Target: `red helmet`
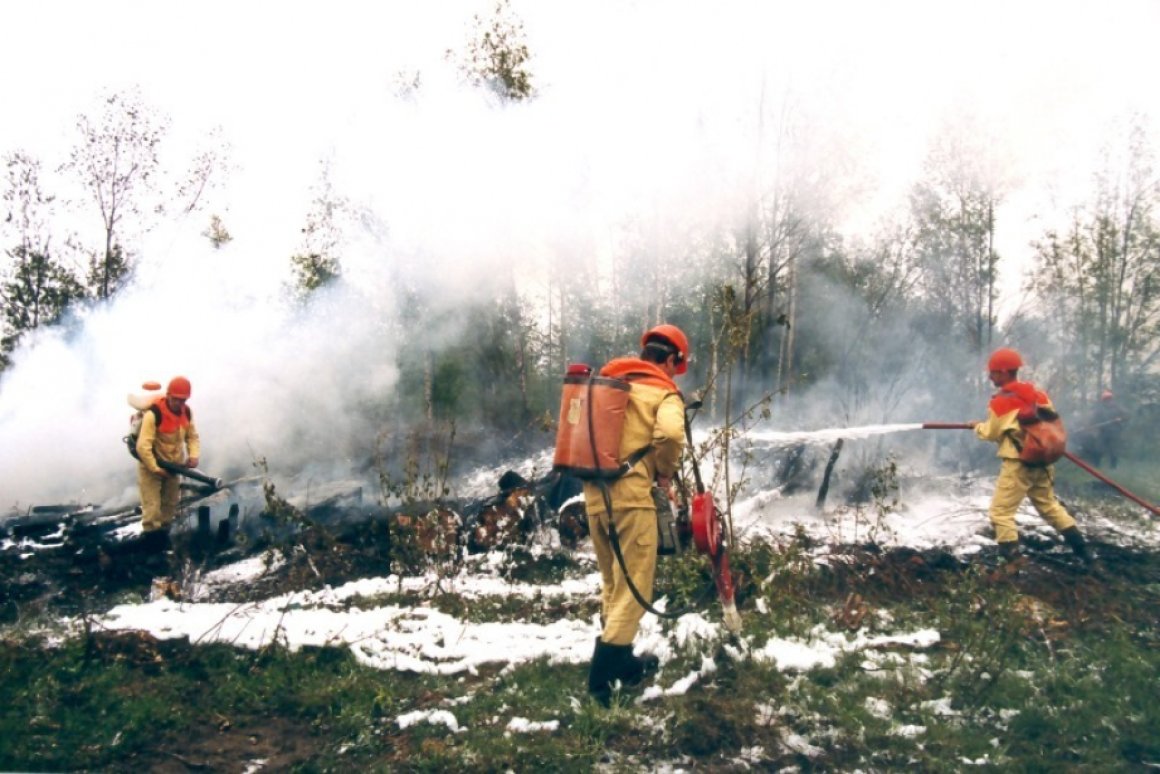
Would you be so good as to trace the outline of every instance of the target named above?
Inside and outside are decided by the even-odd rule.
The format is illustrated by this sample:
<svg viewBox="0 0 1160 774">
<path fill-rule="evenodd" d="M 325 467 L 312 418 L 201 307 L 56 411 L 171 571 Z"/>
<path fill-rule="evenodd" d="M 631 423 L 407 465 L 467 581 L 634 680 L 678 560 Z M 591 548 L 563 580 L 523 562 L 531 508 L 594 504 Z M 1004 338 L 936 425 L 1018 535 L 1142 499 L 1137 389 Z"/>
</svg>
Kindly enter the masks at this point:
<svg viewBox="0 0 1160 774">
<path fill-rule="evenodd" d="M 183 376 L 177 376 L 170 381 L 166 393 L 168 397 L 183 399 L 188 399 L 191 395 L 191 385 L 189 380 Z"/>
<path fill-rule="evenodd" d="M 677 349 L 676 368 L 674 372 L 678 375 L 686 373 L 688 366 L 688 353 L 689 349 L 688 340 L 684 333 L 676 326 L 669 324 L 661 324 L 649 329 L 641 336 L 641 348 L 645 346 L 650 338 L 660 338 Z"/>
<path fill-rule="evenodd" d="M 988 362 L 988 371 L 1015 371 L 1022 367 L 1024 364 L 1020 355 L 1016 350 L 1008 348 L 1000 348 L 993 352 Z"/>
</svg>

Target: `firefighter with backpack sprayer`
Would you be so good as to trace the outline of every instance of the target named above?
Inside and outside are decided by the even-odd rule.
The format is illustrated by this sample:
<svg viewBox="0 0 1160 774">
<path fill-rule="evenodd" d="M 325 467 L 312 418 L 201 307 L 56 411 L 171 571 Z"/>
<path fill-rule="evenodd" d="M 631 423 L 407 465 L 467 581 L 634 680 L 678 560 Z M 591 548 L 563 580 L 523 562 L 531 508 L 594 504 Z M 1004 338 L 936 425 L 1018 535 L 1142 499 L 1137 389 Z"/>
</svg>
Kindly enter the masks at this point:
<svg viewBox="0 0 1160 774">
<path fill-rule="evenodd" d="M 165 395 L 156 399 L 148 409 L 142 412 L 141 424 L 133 450 L 138 460 L 138 481 L 142 511 L 142 551 L 160 556 L 168 549 L 170 525 L 175 518 L 180 497 L 180 479 L 174 468 L 196 468 L 199 462 L 200 440 L 190 409 L 186 404 L 191 395 L 191 383 L 186 377 L 176 376 L 169 382 Z"/>
<path fill-rule="evenodd" d="M 640 356 L 613 359 L 600 370 L 600 376 L 630 381 L 618 459 L 631 461 L 629 469 L 610 483 L 584 481 L 584 490 L 590 531 L 602 580 L 601 605 L 602 633 L 596 640 L 588 678 L 588 692 L 601 704 L 608 706 L 615 683 L 635 687 L 660 665 L 655 655 L 635 656 L 632 644 L 645 611 L 633 595 L 629 582 L 650 601 L 656 572 L 658 536 L 657 513 L 652 491 L 654 483 L 667 490 L 679 466 L 685 440 L 684 401 L 672 379 L 688 369 L 688 339 L 677 326 L 662 324 L 648 330 L 642 335 Z M 609 523 L 613 524 L 629 579 L 613 554 Z M 605 504 L 605 494 L 611 492 L 612 514 Z"/>
<path fill-rule="evenodd" d="M 979 439 L 998 443 L 997 455 L 1002 461 L 989 511 L 999 549 L 1009 568 L 1018 568 L 1019 538 L 1015 520 L 1016 510 L 1025 497 L 1029 498 L 1042 518 L 1058 530 L 1069 547 L 1087 567 L 1093 560 L 1074 519 L 1057 499 L 1054 492 L 1054 460 L 1064 453 L 1065 434 L 1048 396 L 1031 383 L 1018 381 L 1018 370 L 1025 364 L 1015 349 L 1000 348 L 991 355 L 987 366 L 991 383 L 1000 390 L 990 400 L 987 420 L 970 423 Z M 1056 437 L 1046 443 L 1057 448 L 1037 455 L 1032 448 L 1040 436 L 1040 423 L 1046 431 Z"/>
</svg>

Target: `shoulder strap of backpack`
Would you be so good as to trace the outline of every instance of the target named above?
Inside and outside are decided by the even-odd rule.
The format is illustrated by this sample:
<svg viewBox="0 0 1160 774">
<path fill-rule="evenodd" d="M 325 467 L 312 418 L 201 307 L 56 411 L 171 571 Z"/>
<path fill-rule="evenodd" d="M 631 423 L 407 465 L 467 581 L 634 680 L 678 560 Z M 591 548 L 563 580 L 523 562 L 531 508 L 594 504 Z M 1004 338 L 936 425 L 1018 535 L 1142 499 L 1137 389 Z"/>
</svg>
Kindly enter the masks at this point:
<svg viewBox="0 0 1160 774">
<path fill-rule="evenodd" d="M 651 443 L 631 453 L 622 465 L 618 467 L 612 481 L 625 475 L 653 449 Z M 631 383 L 636 378 L 642 378 L 651 376 L 653 375 L 643 372 L 633 372 L 628 374 L 624 375 L 623 379 Z M 672 391 L 666 393 L 661 399 L 661 404 L 671 396 L 676 395 L 684 402 L 683 395 L 678 391 Z"/>
</svg>

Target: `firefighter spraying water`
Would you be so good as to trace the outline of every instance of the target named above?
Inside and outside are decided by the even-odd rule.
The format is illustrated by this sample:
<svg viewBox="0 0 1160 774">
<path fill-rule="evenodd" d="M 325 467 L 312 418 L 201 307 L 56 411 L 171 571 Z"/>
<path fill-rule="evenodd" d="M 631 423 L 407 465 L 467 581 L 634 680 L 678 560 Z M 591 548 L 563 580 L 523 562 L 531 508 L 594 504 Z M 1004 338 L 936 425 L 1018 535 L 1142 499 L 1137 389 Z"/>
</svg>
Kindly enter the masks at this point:
<svg viewBox="0 0 1160 774">
<path fill-rule="evenodd" d="M 1013 349 L 1000 348 L 991 355 L 987 364 L 988 377 L 998 389 L 989 402 L 987 420 L 967 422 L 935 422 L 881 425 L 808 431 L 769 431 L 746 433 L 747 440 L 779 446 L 791 446 L 806 443 L 817 444 L 920 429 L 929 430 L 974 429 L 980 440 L 996 443 L 1001 465 L 988 513 L 1002 554 L 1013 563 L 1019 556 L 1019 537 L 1014 514 L 1024 499 L 1030 499 L 1039 514 L 1059 532 L 1066 543 L 1085 566 L 1090 566 L 1093 560 L 1081 531 L 1054 493 L 1054 463 L 1065 458 L 1121 494 L 1156 515 L 1160 515 L 1160 509 L 1115 482 L 1067 449 L 1068 435 L 1063 422 L 1046 393 L 1034 384 L 1018 380 L 1019 371 L 1024 365 L 1022 355 Z"/>
<path fill-rule="evenodd" d="M 981 440 L 996 442 L 1002 463 L 989 512 L 1001 553 L 1010 560 L 1017 558 L 1019 536 L 1015 526 L 1015 511 L 1024 498 L 1030 499 L 1040 515 L 1059 531 L 1067 544 L 1086 565 L 1091 565 L 1092 558 L 1075 521 L 1059 502 L 1054 493 L 1054 463 L 1064 457 L 1156 515 L 1160 510 L 1110 480 L 1066 450 L 1067 436 L 1062 420 L 1046 394 L 1031 383 L 1018 380 L 1018 371 L 1024 364 L 1021 355 L 1013 349 L 1001 348 L 992 353 L 987 365 L 989 378 L 998 390 L 989 403 L 987 420 L 963 423 L 928 422 L 922 425 L 922 429 L 973 429 Z"/>
</svg>

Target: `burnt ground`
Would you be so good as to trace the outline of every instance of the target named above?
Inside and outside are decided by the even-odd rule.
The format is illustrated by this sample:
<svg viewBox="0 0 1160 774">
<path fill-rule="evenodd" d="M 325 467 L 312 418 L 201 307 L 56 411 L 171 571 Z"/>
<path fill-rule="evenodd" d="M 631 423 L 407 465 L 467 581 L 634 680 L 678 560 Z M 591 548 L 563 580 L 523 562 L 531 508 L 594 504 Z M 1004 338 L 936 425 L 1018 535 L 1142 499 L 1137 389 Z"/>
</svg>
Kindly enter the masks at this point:
<svg viewBox="0 0 1160 774">
<path fill-rule="evenodd" d="M 178 575 L 208 571 L 260 553 L 276 551 L 284 561 L 260 578 L 213 594 L 239 602 L 396 572 L 417 572 L 433 560 L 452 570 L 466 555 L 461 525 L 437 510 L 412 518 L 337 519 L 329 527 L 313 521 L 225 542 L 190 532 L 176 536 L 172 559 L 162 567 L 148 561 L 131 541 L 93 545 L 67 542 L 33 551 L 0 553 L 0 627 L 42 618 L 104 611 L 130 595 L 147 597 L 155 573 Z M 1005 572 L 995 549 L 987 548 L 966 560 L 946 550 L 862 545 L 830 546 L 829 562 L 806 573 L 800 584 L 808 597 L 835 607 L 834 624 L 856 631 L 869 611 L 901 598 L 937 597 L 981 571 L 986 581 L 1015 591 L 1030 610 L 1042 611 L 1043 627 L 1054 638 L 1070 630 L 1118 622 L 1148 638 L 1155 637 L 1155 591 L 1160 585 L 1160 551 L 1153 547 L 1126 546 L 1094 539 L 1089 543 L 1100 560 L 1096 569 L 1087 569 L 1056 541 L 1028 537 L 1024 561 L 1016 574 Z M 325 745 L 329 730 L 326 718 L 261 710 L 231 710 L 176 732 L 166 731 L 151 744 L 109 766 L 107 770 L 197 771 L 237 770 L 239 760 L 264 760 L 264 767 L 279 770 L 310 763 Z M 88 636 L 86 657 L 103 664 L 122 664 L 147 673 L 154 670 L 202 671 L 207 649 L 184 640 L 159 640 L 141 631 Z M 735 555 L 739 606 L 744 609 L 761 569 L 743 547 Z M 247 654 L 249 669 L 260 669 L 269 653 Z M 118 689 L 128 698 L 147 687 L 128 682 Z M 521 551 L 508 551 L 512 562 L 523 562 Z M 809 538 L 798 537 L 799 548 L 808 548 Z M 200 688 L 209 697 L 215 688 L 208 683 Z M 332 657 L 316 653 L 307 657 L 324 660 Z M 0 640 L 0 648 L 19 647 Z"/>
<path fill-rule="evenodd" d="M 135 540 L 88 543 L 69 541 L 32 550 L 0 551 L 0 626 L 43 614 L 70 615 L 105 610 L 130 595 L 148 596 L 154 576 L 168 576 L 180 583 L 246 557 L 266 553 L 282 559 L 270 571 L 242 586 L 209 591 L 206 600 L 254 601 L 293 591 L 314 590 L 363 578 L 420 572 L 436 565 L 451 571 L 468 555 L 461 521 L 447 510 L 435 510 L 415 518 L 397 515 L 351 520 L 349 513 L 329 526 L 311 520 L 300 523 L 296 529 L 235 536 L 230 542 L 192 532 L 176 534 L 167 560 L 142 552 Z M 1124 601 L 1124 609 L 1109 611 L 1107 605 L 1133 597 L 1130 593 L 1101 594 L 1105 591 L 1127 592 L 1160 584 L 1160 551 L 1153 547 L 1125 546 L 1088 537 L 1099 562 L 1093 570 L 1086 567 L 1056 542 L 1030 536 L 1024 538 L 1024 559 L 1016 575 L 1005 574 L 996 550 L 988 547 L 966 560 L 944 549 L 887 548 L 873 544 L 832 546 L 830 560 L 810 575 L 810 590 L 828 598 L 856 594 L 867 599 L 932 594 L 973 566 L 986 568 L 992 581 L 1010 586 L 1057 609 L 1070 610 L 1078 621 L 1090 617 L 1089 607 L 1128 620 L 1147 613 Z M 509 549 L 511 577 L 535 577 L 536 573 L 518 563 L 535 561 L 510 550 L 532 539 L 534 533 L 511 530 L 491 547 Z M 745 605 L 749 570 L 742 551 L 734 562 L 739 603 Z M 557 561 L 568 563 L 568 551 L 562 551 Z"/>
</svg>

